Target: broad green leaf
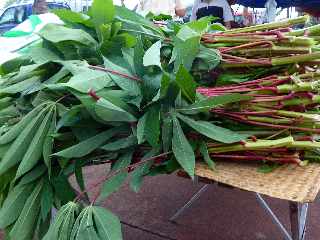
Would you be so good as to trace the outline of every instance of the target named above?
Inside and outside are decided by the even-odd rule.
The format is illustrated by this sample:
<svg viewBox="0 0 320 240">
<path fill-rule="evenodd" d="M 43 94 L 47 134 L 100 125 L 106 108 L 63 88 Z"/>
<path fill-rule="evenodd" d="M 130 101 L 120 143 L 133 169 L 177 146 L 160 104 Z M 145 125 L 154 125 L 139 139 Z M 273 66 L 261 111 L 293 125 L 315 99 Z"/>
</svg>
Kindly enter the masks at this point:
<svg viewBox="0 0 320 240">
<path fill-rule="evenodd" d="M 112 0 L 94 0 L 91 8 L 92 20 L 97 28 L 101 25 L 104 24 L 111 22 L 112 22 L 113 19 L 115 14 L 115 8 Z"/>
<path fill-rule="evenodd" d="M 79 208 L 77 204 L 73 202 L 69 202 L 60 208 L 57 214 L 53 223 L 50 227 L 49 230 L 45 236 L 43 240 L 60 240 L 59 236 L 60 232 L 60 229 L 66 218 L 66 214 L 67 215 L 73 212 L 74 214 L 78 209 Z M 69 239 L 73 239 L 75 238 L 71 238 Z M 72 228 L 72 226 L 69 227 Z"/>
<path fill-rule="evenodd" d="M 85 71 L 73 76 L 67 83 L 60 84 L 60 85 L 69 87 L 83 93 L 88 93 L 89 89 L 90 90 L 98 91 L 106 87 L 111 87 L 115 85 L 113 81 L 107 73 L 100 71 L 93 70 L 87 69 L 89 70 Z"/>
<path fill-rule="evenodd" d="M 162 46 L 161 41 L 158 41 L 152 45 L 146 52 L 143 58 L 143 65 L 146 66 L 158 66 L 161 68 L 162 68 L 161 63 L 160 53 L 161 47 Z"/>
<path fill-rule="evenodd" d="M 139 120 L 137 126 L 137 134 L 138 144 L 140 144 L 144 142 L 145 140 L 145 130 L 147 122 L 146 123 L 147 115 L 148 114 L 143 115 Z"/>
<path fill-rule="evenodd" d="M 235 103 L 237 102 L 250 100 L 253 97 L 242 95 L 237 93 L 235 94 L 228 94 L 220 96 L 211 97 L 188 106 L 177 110 L 180 112 L 188 114 L 193 114 L 199 112 L 207 111 L 213 108 L 227 104 L 231 103 Z"/>
<path fill-rule="evenodd" d="M 18 185 L 12 190 L 10 192 L 3 205 L 0 209 L 0 228 L 2 229 L 6 228 L 12 224 L 13 224 L 16 219 L 18 218 L 21 213 L 22 210 L 25 205 L 27 199 L 32 191 L 32 186 L 30 185 Z"/>
<path fill-rule="evenodd" d="M 68 203 L 68 202 L 73 200 L 74 199 L 76 195 L 75 196 L 74 190 L 70 184 L 67 177 L 64 175 L 62 174 L 57 177 L 53 179 L 52 183 L 55 191 L 55 193 L 60 200 L 61 200 L 62 204 Z"/>
<path fill-rule="evenodd" d="M 141 94 L 141 90 L 138 82 L 132 79 L 129 79 L 125 77 L 116 74 L 112 74 L 110 73 L 109 75 L 118 86 L 122 89 L 126 91 L 131 94 L 131 95 L 136 96 Z M 116 64 L 105 58 L 104 59 L 104 64 L 106 69 L 111 70 L 133 77 L 131 72 L 124 68 Z"/>
<path fill-rule="evenodd" d="M 35 188 L 27 200 L 22 211 L 21 212 L 19 217 L 14 226 L 10 232 L 10 237 L 12 237 L 12 239 L 16 239 L 27 240 L 32 239 L 34 230 L 35 230 L 39 212 L 40 210 L 40 204 L 41 190 L 43 185 L 43 181 L 40 181 Z"/>
<path fill-rule="evenodd" d="M 172 144 L 172 148 L 174 155 L 179 163 L 182 167 L 189 175 L 189 176 L 193 178 L 194 177 L 195 165 L 195 155 L 193 150 L 190 144 L 184 134 L 179 122 L 177 118 L 173 116 L 173 133 Z"/>
<path fill-rule="evenodd" d="M 43 38 L 51 42 L 56 43 L 64 42 L 68 41 L 72 41 L 82 45 L 93 46 L 97 45 L 97 43 L 95 39 L 89 34 L 83 30 L 79 29 L 74 29 L 59 25 L 49 23 L 49 24 L 46 25 L 40 30 L 39 35 Z"/>
<path fill-rule="evenodd" d="M 7 144 L 5 145 L 0 145 L 0 160 L 1 160 L 8 150 L 10 148 L 11 144 Z"/>
<path fill-rule="evenodd" d="M 50 112 L 47 113 L 46 116 L 41 124 L 38 129 L 31 142 L 29 147 L 22 160 L 17 171 L 16 177 L 17 179 L 30 170 L 37 164 L 40 159 L 42 155 L 42 149 L 44 141 L 51 123 L 53 113 L 51 108 Z"/>
<path fill-rule="evenodd" d="M 40 78 L 39 76 L 35 76 L 23 81 L 9 86 L 4 88 L 0 89 L 0 94 L 3 93 L 13 94 L 25 91 L 31 88 L 38 83 L 40 83 Z"/>
<path fill-rule="evenodd" d="M 43 120 L 45 116 L 46 111 L 44 110 L 43 110 L 33 119 L 28 123 L 18 136 L 6 153 L 2 159 L 0 163 L 0 175 L 1 175 L 9 169 L 21 161 L 29 147 L 30 144 L 35 134 Z"/>
<path fill-rule="evenodd" d="M 57 61 L 61 60 L 60 56 L 58 55 L 54 52 L 49 49 L 42 47 L 37 46 L 32 48 L 31 48 L 29 53 L 28 54 L 35 63 L 40 64 L 47 63 L 45 62 L 52 61 Z"/>
<path fill-rule="evenodd" d="M 203 135 L 208 137 L 219 142 L 226 143 L 233 143 L 238 142 L 247 138 L 249 136 L 243 135 L 241 135 L 228 129 L 217 126 L 209 122 L 203 121 L 196 121 L 189 117 L 179 114 L 176 115 L 184 122 L 192 128 Z"/>
<path fill-rule="evenodd" d="M 218 50 L 204 47 L 203 45 L 202 47 L 201 45 L 199 54 L 196 57 L 196 58 L 201 60 L 204 64 L 204 70 L 208 71 L 215 68 L 220 64 L 221 58 L 221 57 Z M 202 70 L 201 68 L 200 70 Z"/>
<path fill-rule="evenodd" d="M 103 120 L 107 122 L 135 122 L 136 120 L 135 116 L 133 115 L 129 112 L 123 109 L 119 106 L 118 106 L 109 100 L 108 99 L 100 98 L 97 102 L 95 106 L 95 112 L 99 118 L 100 117 Z"/>
<path fill-rule="evenodd" d="M 185 67 L 181 65 L 179 68 L 179 69 L 176 76 L 176 81 L 181 90 L 183 94 L 189 101 L 194 102 L 195 100 L 197 83 L 193 80 L 192 74 L 191 76 L 190 74 Z"/>
<path fill-rule="evenodd" d="M 103 149 L 107 151 L 116 151 L 122 149 L 124 149 L 129 147 L 134 146 L 137 144 L 137 137 L 133 135 L 128 136 L 130 137 L 120 139 L 113 142 L 105 145 L 101 147 Z"/>
<path fill-rule="evenodd" d="M 160 109 L 158 106 L 154 106 L 150 108 L 146 115 L 146 120 L 145 131 L 144 136 L 145 134 L 146 139 L 150 144 L 151 146 L 155 147 L 159 144 L 160 128 Z"/>
<path fill-rule="evenodd" d="M 129 150 L 127 151 L 119 157 L 117 161 L 116 161 L 112 167 L 112 171 L 119 171 L 119 170 L 127 168 L 131 163 L 133 155 L 133 150 Z"/>
<path fill-rule="evenodd" d="M 175 71 L 179 71 L 178 70 L 181 64 L 182 65 L 189 71 L 192 67 L 194 60 L 198 54 L 199 53 L 200 45 L 200 36 L 196 36 L 183 40 L 179 38 L 175 38 L 174 41 L 174 56 L 173 54 L 174 60 L 175 58 L 174 65 Z"/>
<path fill-rule="evenodd" d="M 93 216 L 96 228 L 100 239 L 109 240 L 122 240 L 121 224 L 120 223 L 119 219 L 110 212 L 104 208 L 100 207 L 93 207 Z"/>
<path fill-rule="evenodd" d="M 169 117 L 168 117 L 163 120 L 162 129 L 162 142 L 163 150 L 164 152 L 168 152 L 171 148 L 173 131 L 173 123 L 171 118 Z"/>
<path fill-rule="evenodd" d="M 66 9 L 56 9 L 52 11 L 55 15 L 56 15 L 62 20 L 66 22 L 77 23 L 84 24 L 88 26 L 88 24 L 87 23 L 90 18 L 89 16 L 81 13 L 76 12 Z"/>
<path fill-rule="evenodd" d="M 45 220 L 53 207 L 54 195 L 53 190 L 49 182 L 45 182 L 41 193 L 41 198 L 40 203 L 41 201 L 41 207 L 40 214 L 42 219 Z"/>
<path fill-rule="evenodd" d="M 85 140 L 75 145 L 54 154 L 55 155 L 60 157 L 69 158 L 79 158 L 87 155 L 93 151 L 98 148 L 119 132 L 119 128 L 115 128 L 108 130 L 101 133 L 95 136 Z"/>
<path fill-rule="evenodd" d="M 28 173 L 24 176 L 23 176 L 19 182 L 19 185 L 23 185 L 28 184 L 36 180 L 42 176 L 43 176 L 47 169 L 45 165 L 39 165 L 33 169 Z"/>
<path fill-rule="evenodd" d="M 138 192 L 143 182 L 143 177 L 144 177 L 149 173 L 150 169 L 154 162 L 154 160 L 151 160 L 137 167 L 131 174 L 131 177 L 130 186 L 133 191 Z M 155 156 L 159 153 L 159 149 L 155 148 L 147 153 L 141 160 L 145 160 Z"/>
<path fill-rule="evenodd" d="M 145 72 L 145 68 L 143 65 L 143 58 L 145 54 L 145 53 L 141 37 L 138 36 L 137 43 L 134 49 L 134 58 L 133 56 L 134 61 L 133 62 L 135 71 L 137 75 L 141 77 L 143 76 Z"/>
<path fill-rule="evenodd" d="M 213 170 L 215 170 L 215 163 L 211 158 L 209 155 L 209 154 L 206 143 L 205 142 L 201 142 L 199 148 L 200 152 L 203 157 L 203 158 L 209 167 Z"/>
<path fill-rule="evenodd" d="M 56 125 L 56 113 L 54 113 L 48 132 L 44 140 L 42 152 L 43 156 L 44 163 L 45 163 L 48 169 L 49 175 L 50 177 L 51 173 L 51 160 L 52 156 L 51 155 L 53 151 L 54 140 L 53 135 L 55 133 Z"/>
<path fill-rule="evenodd" d="M 120 172 L 106 181 L 105 182 L 102 187 L 99 199 L 100 200 L 104 199 L 110 196 L 113 192 L 118 191 L 127 178 L 128 174 L 127 171 L 122 171 L 124 172 Z"/>
</svg>

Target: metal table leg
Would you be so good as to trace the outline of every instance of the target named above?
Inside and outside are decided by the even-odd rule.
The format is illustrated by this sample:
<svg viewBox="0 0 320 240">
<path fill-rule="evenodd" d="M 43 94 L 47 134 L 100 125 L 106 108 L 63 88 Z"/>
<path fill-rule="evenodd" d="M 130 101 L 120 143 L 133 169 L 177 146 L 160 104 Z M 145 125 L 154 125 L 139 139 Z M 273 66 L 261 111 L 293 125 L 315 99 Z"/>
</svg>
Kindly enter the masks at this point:
<svg viewBox="0 0 320 240">
<path fill-rule="evenodd" d="M 278 218 L 274 213 L 267 203 L 262 197 L 260 194 L 256 193 L 256 196 L 258 201 L 262 207 L 271 217 L 275 225 L 279 227 L 280 230 L 284 236 L 286 240 L 293 240 L 291 236 L 283 225 Z"/>
<path fill-rule="evenodd" d="M 300 205 L 298 203 L 294 202 L 289 202 L 290 218 L 291 227 L 292 237 L 293 240 L 305 240 L 306 223 L 308 208 L 308 204 L 304 204 Z"/>
<path fill-rule="evenodd" d="M 209 184 L 207 184 L 202 187 L 201 187 L 199 191 L 193 195 L 191 199 L 181 208 L 170 218 L 170 221 L 174 222 L 181 214 L 189 208 L 190 208 L 193 203 L 206 191 L 209 186 Z"/>
</svg>

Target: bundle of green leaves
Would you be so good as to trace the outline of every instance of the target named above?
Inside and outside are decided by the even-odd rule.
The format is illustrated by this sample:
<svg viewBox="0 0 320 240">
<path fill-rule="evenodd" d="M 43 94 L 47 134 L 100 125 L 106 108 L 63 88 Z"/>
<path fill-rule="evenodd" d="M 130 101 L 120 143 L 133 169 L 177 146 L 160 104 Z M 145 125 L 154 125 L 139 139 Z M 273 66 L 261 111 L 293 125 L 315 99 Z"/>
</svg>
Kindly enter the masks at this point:
<svg viewBox="0 0 320 240">
<path fill-rule="evenodd" d="M 66 23 L 62 25 L 47 24 L 39 34 L 43 40 L 31 49 L 28 54 L 3 64 L 0 70 L 0 228 L 5 230 L 9 239 L 31 240 L 35 237 L 42 239 L 101 239 L 118 240 L 122 238 L 119 220 L 111 213 L 96 205 L 118 189 L 128 177 L 132 189 L 138 191 L 145 176 L 170 173 L 182 167 L 192 178 L 198 151 L 212 168 L 214 164 L 210 158 L 205 143 L 207 138 L 223 143 L 234 143 L 245 139 L 248 135 L 239 134 L 220 126 L 218 120 L 213 123 L 208 114 L 209 109 L 225 104 L 238 102 L 249 98 L 238 93 L 209 98 L 196 93 L 197 83 L 194 79 L 194 72 L 209 72 L 219 64 L 221 55 L 215 50 L 201 46 L 201 36 L 210 26 L 210 18 L 183 25 L 173 23 L 170 28 L 160 29 L 147 20 L 125 8 L 114 6 L 111 0 L 94 0 L 91 10 L 87 15 L 64 10 L 54 12 Z M 85 166 L 111 163 L 111 170 L 101 181 L 86 189 L 82 171 Z M 68 180 L 71 175 L 75 175 L 81 192 L 75 192 Z M 58 209 L 54 223 L 50 225 L 53 208 Z M 88 196 L 91 191 L 99 192 L 89 200 Z M 192 133 L 197 135 L 197 141 L 191 139 Z"/>
</svg>

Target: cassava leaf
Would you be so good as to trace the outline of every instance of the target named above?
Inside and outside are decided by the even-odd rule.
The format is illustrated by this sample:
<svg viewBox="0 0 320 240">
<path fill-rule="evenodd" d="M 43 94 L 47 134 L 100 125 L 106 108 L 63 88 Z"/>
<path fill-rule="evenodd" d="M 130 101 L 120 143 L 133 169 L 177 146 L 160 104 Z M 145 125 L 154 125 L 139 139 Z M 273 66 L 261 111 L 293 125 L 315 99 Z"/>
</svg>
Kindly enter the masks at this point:
<svg viewBox="0 0 320 240">
<path fill-rule="evenodd" d="M 172 144 L 172 148 L 174 155 L 179 163 L 182 167 L 189 175 L 189 176 L 193 178 L 194 177 L 195 165 L 195 155 L 193 150 L 190 144 L 185 136 L 178 120 L 174 115 L 173 117 L 173 133 Z"/>
<path fill-rule="evenodd" d="M 160 53 L 161 47 L 161 41 L 158 41 L 152 45 L 145 53 L 144 57 L 143 58 L 143 65 L 146 66 L 158 66 L 161 68 L 162 68 L 161 63 Z"/>
<path fill-rule="evenodd" d="M 122 240 L 121 225 L 119 219 L 106 209 L 101 207 L 93 207 L 93 216 L 98 235 L 99 235 L 100 239 L 111 240 Z"/>
<path fill-rule="evenodd" d="M 41 190 L 43 185 L 43 181 L 40 181 L 34 189 L 30 196 L 28 196 L 28 198 L 24 206 L 23 210 L 22 210 L 18 219 L 10 232 L 10 236 L 12 239 L 16 239 L 27 240 L 32 239 L 33 233 L 36 227 L 36 223 L 38 218 L 38 216 L 40 209 L 40 204 Z"/>
<path fill-rule="evenodd" d="M 43 121 L 39 127 L 32 140 L 29 147 L 24 156 L 19 166 L 17 171 L 16 178 L 18 178 L 30 170 L 37 164 L 40 159 L 42 155 L 42 147 L 49 128 L 51 123 L 53 113 L 51 108 L 47 114 L 46 115 Z"/>
<path fill-rule="evenodd" d="M 193 114 L 199 112 L 207 111 L 213 108 L 227 104 L 231 103 L 235 103 L 237 102 L 250 100 L 252 97 L 239 94 L 235 93 L 237 94 L 228 94 L 220 96 L 211 97 L 204 100 L 202 100 L 193 104 L 178 110 L 180 112 L 188 114 Z"/>
<path fill-rule="evenodd" d="M 176 76 L 176 81 L 181 90 L 183 94 L 189 101 L 193 102 L 195 101 L 196 89 L 197 85 L 193 78 L 187 70 L 182 64 L 179 68 L 179 69 Z"/>
<path fill-rule="evenodd" d="M 241 135 L 228 129 L 217 126 L 209 122 L 203 121 L 196 121 L 191 118 L 188 117 L 181 114 L 177 114 L 178 118 L 180 119 L 192 128 L 203 135 L 208 137 L 219 142 L 226 143 L 233 143 L 238 142 L 247 138 L 249 136 L 245 135 Z"/>
<path fill-rule="evenodd" d="M 101 133 L 83 141 L 75 145 L 54 154 L 55 155 L 60 157 L 69 158 L 77 158 L 82 157 L 90 153 L 101 146 L 116 134 L 118 133 L 120 129 L 118 128 L 114 128 L 109 130 L 108 130 Z"/>
<path fill-rule="evenodd" d="M 215 170 L 215 163 L 211 158 L 208 151 L 207 146 L 205 142 L 201 142 L 199 148 L 200 152 L 203 157 L 203 158 L 209 167 L 213 170 Z"/>
<path fill-rule="evenodd" d="M 112 0 L 94 0 L 91 8 L 92 20 L 97 28 L 101 25 L 104 24 L 111 22 L 113 20 L 115 13 L 115 8 Z"/>
<path fill-rule="evenodd" d="M 33 119 L 28 124 L 22 131 L 5 154 L 0 163 L 0 175 L 1 175 L 9 169 L 18 163 L 22 160 L 32 141 L 34 135 L 38 129 L 43 120 L 45 116 L 46 110 L 43 110 Z"/>
<path fill-rule="evenodd" d="M 128 136 L 130 137 L 120 139 L 115 141 L 111 143 L 109 143 L 101 147 L 101 149 L 103 149 L 107 151 L 116 151 L 118 150 L 127 148 L 133 146 L 137 144 L 137 137 L 133 135 Z"/>
<path fill-rule="evenodd" d="M 30 185 L 18 185 L 10 192 L 3 205 L 0 209 L 0 228 L 3 229 L 14 223 L 21 213 L 22 210 L 25 205 L 27 199 L 32 191 L 32 186 Z"/>
</svg>

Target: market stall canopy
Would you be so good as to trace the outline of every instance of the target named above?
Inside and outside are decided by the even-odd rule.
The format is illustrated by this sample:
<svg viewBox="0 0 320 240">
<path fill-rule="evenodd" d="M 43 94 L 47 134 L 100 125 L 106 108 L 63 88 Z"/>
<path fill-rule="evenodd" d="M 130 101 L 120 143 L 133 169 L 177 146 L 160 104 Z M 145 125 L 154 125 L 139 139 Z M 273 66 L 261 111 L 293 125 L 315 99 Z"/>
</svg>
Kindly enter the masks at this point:
<svg viewBox="0 0 320 240">
<path fill-rule="evenodd" d="M 318 8 L 320 11 L 320 7 L 319 0 L 276 0 L 278 5 L 278 7 L 294 7 L 313 8 Z M 264 7 L 267 0 L 237 0 L 238 5 L 239 4 L 247 7 L 262 8 Z"/>
</svg>

